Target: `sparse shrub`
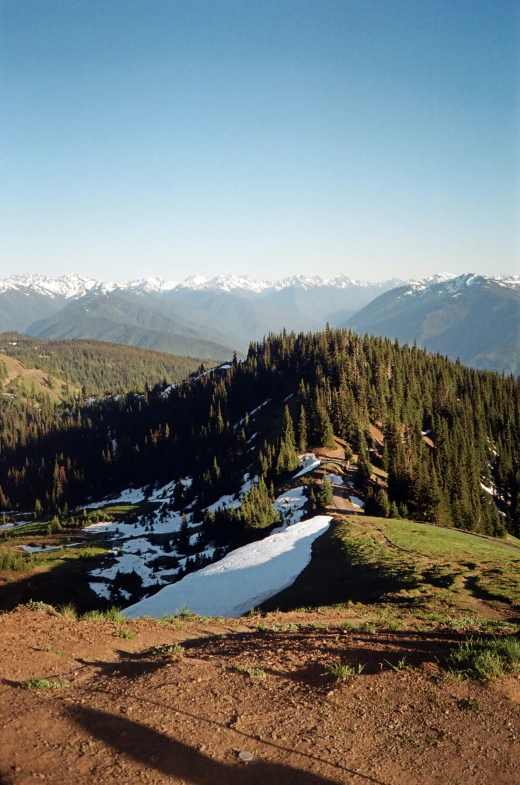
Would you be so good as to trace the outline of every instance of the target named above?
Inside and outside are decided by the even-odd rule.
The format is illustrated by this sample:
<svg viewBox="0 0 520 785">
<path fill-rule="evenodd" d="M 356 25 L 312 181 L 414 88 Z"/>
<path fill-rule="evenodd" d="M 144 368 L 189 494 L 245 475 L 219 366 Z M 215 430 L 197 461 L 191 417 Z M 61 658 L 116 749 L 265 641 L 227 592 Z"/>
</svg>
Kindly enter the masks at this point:
<svg viewBox="0 0 520 785">
<path fill-rule="evenodd" d="M 263 677 L 266 675 L 264 670 L 260 668 L 251 667 L 246 670 L 247 673 L 251 678 L 256 677 Z"/>
<path fill-rule="evenodd" d="M 86 612 L 82 617 L 82 620 L 89 621 L 107 621 L 114 622 L 117 624 L 121 624 L 125 619 L 121 612 L 121 607 L 113 606 L 103 610 L 94 610 Z"/>
<path fill-rule="evenodd" d="M 120 638 L 129 639 L 133 639 L 137 636 L 136 635 L 135 633 L 120 627 L 118 629 L 118 634 Z"/>
<path fill-rule="evenodd" d="M 104 611 L 104 616 L 105 620 L 110 621 L 117 623 L 121 623 L 124 618 L 122 614 L 122 609 L 117 606 L 113 606 L 108 608 Z"/>
<path fill-rule="evenodd" d="M 31 553 L 27 555 L 10 550 L 4 550 L 0 552 L 0 570 L 11 571 L 22 571 L 30 567 L 34 562 L 34 558 Z"/>
<path fill-rule="evenodd" d="M 458 708 L 463 709 L 474 711 L 480 711 L 482 707 L 479 700 L 471 697 L 463 698 L 458 701 Z"/>
<path fill-rule="evenodd" d="M 46 613 L 49 615 L 55 616 L 59 615 L 58 611 L 51 605 L 40 601 L 31 601 L 27 605 L 28 609 Z"/>
<path fill-rule="evenodd" d="M 409 670 L 412 666 L 406 663 L 406 655 L 404 657 L 395 664 L 394 664 L 387 660 L 383 660 L 393 671 L 400 671 Z"/>
<path fill-rule="evenodd" d="M 372 633 L 376 633 L 377 631 L 377 626 L 375 622 L 371 622 L 367 621 L 362 625 L 361 630 L 365 632 Z"/>
<path fill-rule="evenodd" d="M 449 620 L 449 624 L 452 630 L 458 631 L 458 630 L 470 628 L 479 628 L 480 624 L 478 620 L 473 617 L 469 616 L 461 616 Z"/>
<path fill-rule="evenodd" d="M 167 645 L 167 644 L 158 647 L 154 650 L 158 654 L 184 654 L 185 648 L 180 644 L 176 643 L 172 645 Z"/>
<path fill-rule="evenodd" d="M 259 677 L 263 677 L 266 675 L 264 670 L 260 668 L 252 667 L 247 667 L 240 664 L 237 664 L 233 666 L 235 670 L 241 673 L 246 673 L 250 678 Z"/>
<path fill-rule="evenodd" d="M 55 654 L 60 656 L 64 656 L 66 653 L 64 650 L 60 649 L 54 649 L 49 645 L 45 645 L 41 647 L 40 646 L 40 651 L 45 652 L 51 652 Z"/>
</svg>

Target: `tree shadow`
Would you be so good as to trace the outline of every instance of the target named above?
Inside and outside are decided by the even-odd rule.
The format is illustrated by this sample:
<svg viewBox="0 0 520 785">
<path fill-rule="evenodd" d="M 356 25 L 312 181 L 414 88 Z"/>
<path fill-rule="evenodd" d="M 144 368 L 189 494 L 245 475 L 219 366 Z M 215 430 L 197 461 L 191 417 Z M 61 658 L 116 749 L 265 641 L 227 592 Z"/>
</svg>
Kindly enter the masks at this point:
<svg viewBox="0 0 520 785">
<path fill-rule="evenodd" d="M 195 785 L 216 785 L 220 783 L 228 785 L 301 785 L 337 785 L 344 780 L 342 773 L 337 775 L 343 779 L 327 777 L 280 763 L 258 760 L 245 764 L 238 760 L 236 765 L 223 763 L 209 757 L 187 745 L 136 721 L 84 706 L 77 706 L 67 711 L 68 716 L 90 734 L 136 762 L 169 777 L 176 777 L 181 781 Z M 374 785 L 386 785 L 379 780 L 342 767 L 342 772 L 357 776 Z"/>
<path fill-rule="evenodd" d="M 395 631 L 388 633 L 365 633 L 361 631 L 342 633 L 338 630 L 310 629 L 295 631 L 239 632 L 228 637 L 212 636 L 183 641 L 184 655 L 171 653 L 171 646 L 155 647 L 135 653 L 118 650 L 119 662 L 77 660 L 80 664 L 96 668 L 103 677 L 133 680 L 142 676 L 156 673 L 176 662 L 180 668 L 191 661 L 223 661 L 233 670 L 242 671 L 243 678 L 249 678 L 248 666 L 256 666 L 268 674 L 300 684 L 305 689 L 319 690 L 330 689 L 330 664 L 332 660 L 355 666 L 363 665 L 362 676 L 379 673 L 383 670 L 418 667 L 426 663 L 440 663 L 445 660 L 452 648 L 468 637 L 464 633 L 449 631 L 418 632 Z M 238 658 L 239 664 L 233 664 Z"/>
<path fill-rule="evenodd" d="M 475 598 L 485 602 L 498 602 L 504 605 L 514 606 L 512 600 L 498 593 L 494 593 L 479 585 L 478 580 L 478 576 L 474 575 L 468 575 L 465 579 L 465 587 L 472 593 Z"/>
</svg>

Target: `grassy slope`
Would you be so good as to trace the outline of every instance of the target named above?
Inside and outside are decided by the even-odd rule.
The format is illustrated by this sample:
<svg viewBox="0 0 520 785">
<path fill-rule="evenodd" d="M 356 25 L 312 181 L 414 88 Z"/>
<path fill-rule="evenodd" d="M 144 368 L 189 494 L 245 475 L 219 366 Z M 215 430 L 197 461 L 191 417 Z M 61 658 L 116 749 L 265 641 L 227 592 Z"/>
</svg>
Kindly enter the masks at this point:
<svg viewBox="0 0 520 785">
<path fill-rule="evenodd" d="M 445 614 L 454 611 L 478 610 L 479 600 L 497 600 L 509 606 L 520 603 L 520 542 L 510 537 L 507 548 L 500 542 L 448 529 L 403 520 L 388 520 L 361 515 L 336 518 L 329 531 L 316 543 L 312 560 L 293 585 L 264 604 L 263 609 L 287 609 L 302 606 L 314 607 L 351 601 L 363 603 L 388 603 L 389 607 L 411 613 Z"/>
</svg>

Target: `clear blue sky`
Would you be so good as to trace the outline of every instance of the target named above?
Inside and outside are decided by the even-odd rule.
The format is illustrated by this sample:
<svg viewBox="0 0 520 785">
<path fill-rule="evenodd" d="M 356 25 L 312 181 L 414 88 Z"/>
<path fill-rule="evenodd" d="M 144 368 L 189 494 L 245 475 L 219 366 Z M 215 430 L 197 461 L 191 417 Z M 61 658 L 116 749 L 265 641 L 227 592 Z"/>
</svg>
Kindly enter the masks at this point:
<svg viewBox="0 0 520 785">
<path fill-rule="evenodd" d="M 29 271 L 57 275 L 74 272 L 119 280 L 155 274 L 179 280 L 191 274 L 244 273 L 262 279 L 300 273 L 328 277 L 344 273 L 355 278 L 422 277 L 438 271 L 518 274 L 520 218 L 519 107 L 520 3 L 512 0 L 37 0 L 0 0 L 0 277 Z"/>
</svg>

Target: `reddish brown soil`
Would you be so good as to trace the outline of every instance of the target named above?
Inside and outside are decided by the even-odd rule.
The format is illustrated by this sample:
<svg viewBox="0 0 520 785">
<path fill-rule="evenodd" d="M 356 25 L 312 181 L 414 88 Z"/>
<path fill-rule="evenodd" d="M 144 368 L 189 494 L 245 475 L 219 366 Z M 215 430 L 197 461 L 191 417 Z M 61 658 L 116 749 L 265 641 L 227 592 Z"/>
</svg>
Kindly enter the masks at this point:
<svg viewBox="0 0 520 785">
<path fill-rule="evenodd" d="M 329 785 L 336 783 L 484 785 L 512 785 L 518 781 L 520 680 L 515 677 L 502 678 L 489 685 L 468 681 L 445 680 L 437 663 L 460 638 L 454 632 L 379 632 L 373 634 L 341 630 L 338 612 L 275 614 L 245 620 L 195 621 L 161 624 L 148 621 L 123 623 L 124 629 L 137 634 L 133 641 L 119 636 L 117 625 L 106 622 L 80 622 L 23 608 L 0 617 L 0 781 L 6 785 L 24 785 L 39 779 L 54 783 L 193 783 L 197 785 Z M 328 670 L 332 662 L 365 665 L 361 674 L 334 683 Z M 61 689 L 24 690 L 20 684 L 31 677 L 71 682 Z M 158 647 L 182 642 L 184 653 L 161 652 Z M 252 761 L 244 764 L 238 756 L 243 750 L 253 753 Z M 261 674 L 248 675 L 249 668 L 263 669 Z M 259 631 L 259 624 L 279 628 Z"/>
</svg>

